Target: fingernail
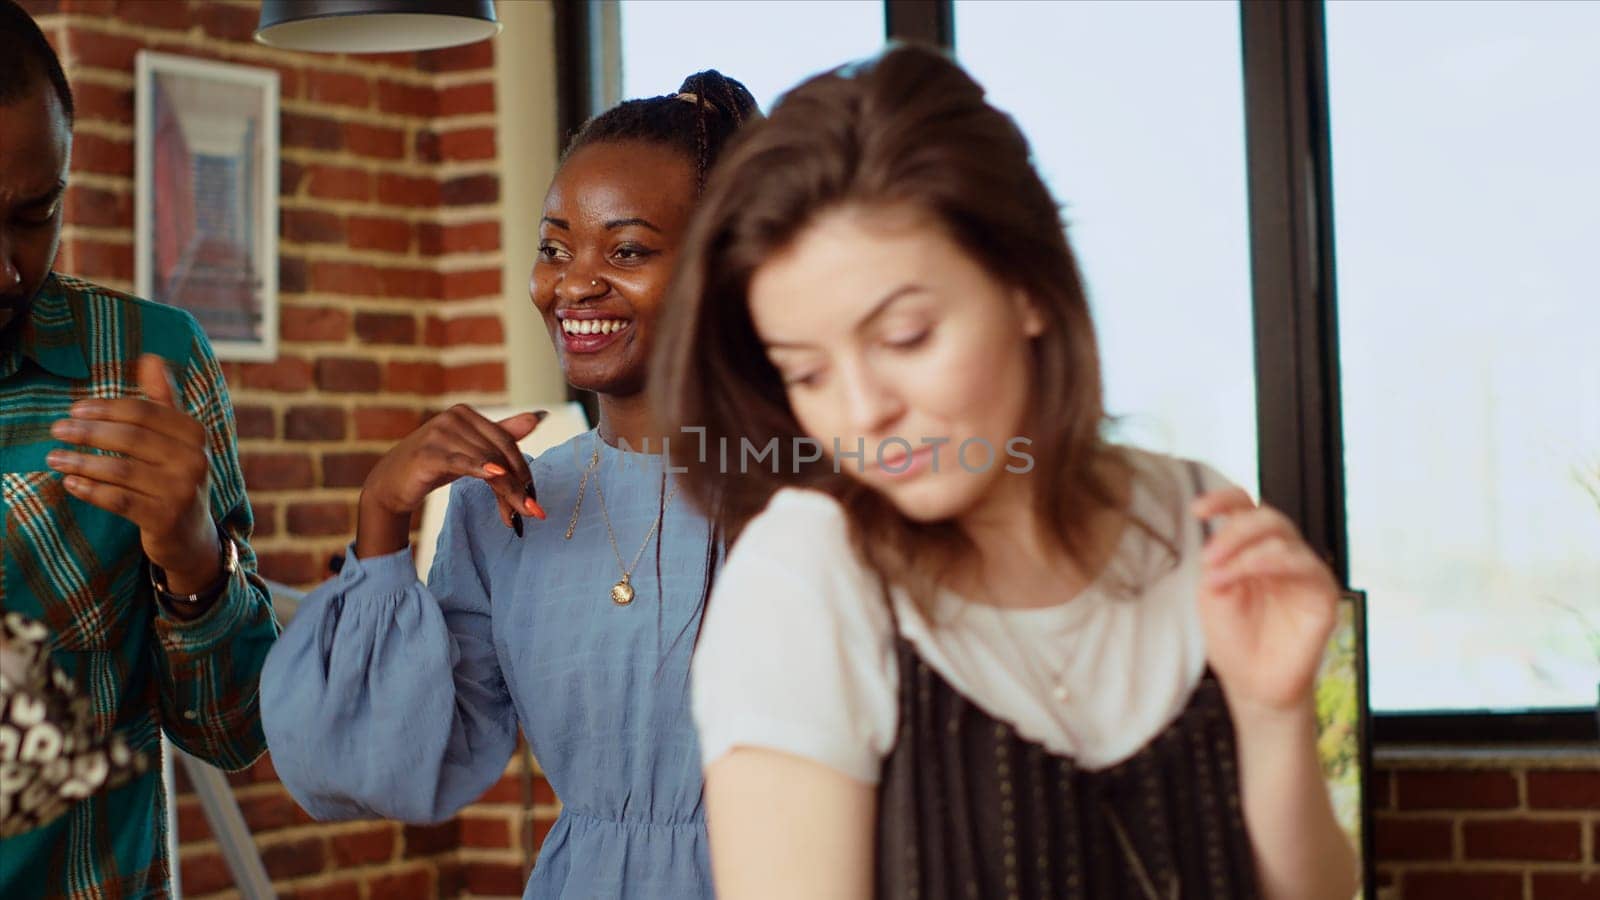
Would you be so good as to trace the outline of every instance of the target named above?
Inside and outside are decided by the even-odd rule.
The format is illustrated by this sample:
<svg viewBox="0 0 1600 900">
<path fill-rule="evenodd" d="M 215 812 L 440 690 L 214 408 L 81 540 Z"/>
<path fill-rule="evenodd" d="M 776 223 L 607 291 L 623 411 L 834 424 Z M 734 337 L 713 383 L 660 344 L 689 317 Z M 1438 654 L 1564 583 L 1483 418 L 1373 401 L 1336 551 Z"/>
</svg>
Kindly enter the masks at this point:
<svg viewBox="0 0 1600 900">
<path fill-rule="evenodd" d="M 533 411 L 533 413 L 536 417 L 536 422 L 542 422 L 548 415 L 548 410 L 541 409 Z"/>
<path fill-rule="evenodd" d="M 489 475 L 493 477 L 498 477 L 507 474 L 507 470 L 497 464 L 491 463 L 486 463 L 483 467 L 484 471 Z"/>
<path fill-rule="evenodd" d="M 521 515 L 514 512 L 511 515 L 512 523 L 512 527 L 517 537 L 522 538 L 524 534 L 524 529 Z"/>
<path fill-rule="evenodd" d="M 47 464 L 53 468 L 58 468 L 69 464 L 73 455 L 65 451 L 52 451 L 47 454 L 46 460 Z"/>
<path fill-rule="evenodd" d="M 79 492 L 85 488 L 85 484 L 84 480 L 77 476 L 68 476 L 63 480 L 64 487 L 70 491 Z"/>
<path fill-rule="evenodd" d="M 525 493 L 529 500 L 537 501 L 537 494 L 534 482 L 530 480 L 525 485 Z"/>
<path fill-rule="evenodd" d="M 98 415 L 101 411 L 101 404 L 91 401 L 81 401 L 74 404 L 70 409 L 70 414 L 75 417 L 88 417 Z"/>
<path fill-rule="evenodd" d="M 51 431 L 52 436 L 61 439 L 71 439 L 76 437 L 80 434 L 81 426 L 77 423 L 71 420 L 59 420 L 52 424 Z"/>
<path fill-rule="evenodd" d="M 530 500 L 525 503 L 531 515 L 542 521 L 546 518 L 546 513 L 537 502 Z"/>
</svg>

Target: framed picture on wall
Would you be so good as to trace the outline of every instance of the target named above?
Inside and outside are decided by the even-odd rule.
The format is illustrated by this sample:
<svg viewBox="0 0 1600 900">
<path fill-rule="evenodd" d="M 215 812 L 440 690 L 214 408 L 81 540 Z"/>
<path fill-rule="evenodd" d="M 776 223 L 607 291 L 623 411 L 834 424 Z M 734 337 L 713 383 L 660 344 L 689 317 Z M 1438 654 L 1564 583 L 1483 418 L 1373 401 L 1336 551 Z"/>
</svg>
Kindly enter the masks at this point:
<svg viewBox="0 0 1600 900">
<path fill-rule="evenodd" d="M 1318 752 L 1338 820 L 1350 838 L 1361 860 L 1362 898 L 1376 900 L 1372 851 L 1371 758 L 1369 709 L 1367 687 L 1365 592 L 1344 590 L 1341 595 L 1335 629 L 1330 638 L 1316 684 L 1315 697 L 1318 726 Z"/>
<path fill-rule="evenodd" d="M 200 322 L 219 359 L 270 360 L 277 355 L 278 114 L 279 74 L 271 70 L 140 51 L 136 71 L 136 292 L 145 298 L 187 309 Z"/>
</svg>

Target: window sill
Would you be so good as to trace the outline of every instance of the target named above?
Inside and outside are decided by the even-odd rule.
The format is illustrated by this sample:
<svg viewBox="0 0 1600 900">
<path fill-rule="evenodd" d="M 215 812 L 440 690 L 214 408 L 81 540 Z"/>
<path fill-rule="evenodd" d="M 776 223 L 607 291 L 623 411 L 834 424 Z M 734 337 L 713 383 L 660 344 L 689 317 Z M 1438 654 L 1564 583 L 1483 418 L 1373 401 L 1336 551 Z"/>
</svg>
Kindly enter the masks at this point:
<svg viewBox="0 0 1600 900">
<path fill-rule="evenodd" d="M 1600 748 L 1600 732 L 1595 707 L 1578 709 L 1550 709 L 1514 712 L 1476 711 L 1404 713 L 1376 713 L 1368 718 L 1374 747 L 1381 748 L 1413 745 L 1441 747 L 1492 747 L 1524 745 L 1535 749 L 1562 746 Z"/>
<path fill-rule="evenodd" d="M 1495 769 L 1518 768 L 1600 769 L 1600 746 L 1589 743 L 1510 744 L 1484 743 L 1451 745 L 1405 744 L 1388 744 L 1375 747 L 1373 751 L 1374 766 L 1378 769 Z"/>
</svg>

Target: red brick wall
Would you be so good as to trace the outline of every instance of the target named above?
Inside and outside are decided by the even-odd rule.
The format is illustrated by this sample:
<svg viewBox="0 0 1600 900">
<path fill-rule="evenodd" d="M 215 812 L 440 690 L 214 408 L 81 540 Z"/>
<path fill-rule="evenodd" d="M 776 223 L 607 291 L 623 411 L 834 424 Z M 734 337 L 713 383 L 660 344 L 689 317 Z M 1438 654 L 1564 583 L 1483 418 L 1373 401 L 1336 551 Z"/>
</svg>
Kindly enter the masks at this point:
<svg viewBox="0 0 1600 900">
<path fill-rule="evenodd" d="M 327 824 L 314 823 L 283 789 L 266 758 L 249 770 L 229 776 L 243 816 L 281 900 L 425 900 L 429 898 L 520 898 L 527 877 L 528 867 L 556 814 L 556 800 L 547 782 L 535 770 L 527 774 L 515 760 L 505 775 L 480 801 L 449 822 L 434 826 L 416 826 L 384 821 L 363 821 Z M 218 900 L 237 896 L 232 878 L 187 778 L 180 771 L 178 809 L 182 886 L 185 897 Z"/>
<path fill-rule="evenodd" d="M 494 43 L 417 54 L 322 56 L 282 52 L 253 43 L 258 6 L 253 0 L 24 0 L 60 53 L 77 97 L 78 119 L 59 270 L 128 291 L 134 288 L 134 58 L 140 49 L 274 68 L 281 75 L 280 355 L 276 362 L 224 364 L 238 415 L 241 460 L 257 516 L 256 547 L 263 575 L 298 587 L 317 583 L 351 534 L 358 487 L 379 455 L 432 411 L 456 401 L 503 403 L 505 383 Z M 531 775 L 532 802 L 525 803 L 520 764 L 483 800 L 446 825 L 422 829 L 384 822 L 313 824 L 282 789 L 268 759 L 230 779 L 280 897 L 337 900 L 520 896 L 528 859 L 555 814 L 555 800 L 543 778 Z M 220 899 L 238 896 L 196 799 L 180 776 L 181 875 L 187 897 Z"/>
<path fill-rule="evenodd" d="M 1510 756 L 1479 752 L 1407 754 L 1380 764 L 1374 784 L 1376 814 L 1375 851 L 1379 863 L 1380 889 L 1398 900 L 1596 900 L 1600 893 L 1600 752 Z"/>
</svg>

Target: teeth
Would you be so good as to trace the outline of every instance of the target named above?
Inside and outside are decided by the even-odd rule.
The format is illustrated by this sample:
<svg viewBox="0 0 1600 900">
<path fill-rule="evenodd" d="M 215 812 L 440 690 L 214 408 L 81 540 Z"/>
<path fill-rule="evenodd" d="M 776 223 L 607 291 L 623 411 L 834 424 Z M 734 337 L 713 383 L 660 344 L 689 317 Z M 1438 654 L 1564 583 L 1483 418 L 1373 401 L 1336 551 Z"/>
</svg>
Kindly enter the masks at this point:
<svg viewBox="0 0 1600 900">
<path fill-rule="evenodd" d="M 609 334 L 619 331 L 628 323 L 624 320 L 599 320 L 585 319 L 581 320 L 565 319 L 561 323 L 562 329 L 565 333 L 580 335 Z"/>
</svg>

